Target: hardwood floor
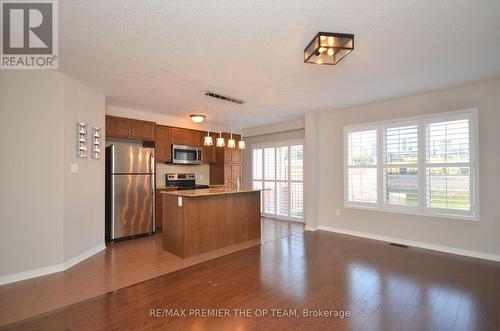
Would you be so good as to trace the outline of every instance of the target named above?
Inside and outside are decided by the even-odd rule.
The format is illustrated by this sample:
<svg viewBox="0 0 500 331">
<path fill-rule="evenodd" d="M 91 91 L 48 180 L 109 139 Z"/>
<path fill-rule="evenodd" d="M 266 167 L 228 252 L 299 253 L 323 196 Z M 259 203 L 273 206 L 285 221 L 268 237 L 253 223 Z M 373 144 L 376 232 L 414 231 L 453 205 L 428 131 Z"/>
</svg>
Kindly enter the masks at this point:
<svg viewBox="0 0 500 331">
<path fill-rule="evenodd" d="M 69 306 L 3 327 L 4 330 L 62 330 L 67 329 L 96 330 L 100 329 L 237 330 L 320 330 L 326 329 L 351 330 L 498 330 L 500 309 L 500 264 L 491 262 L 419 249 L 390 246 L 386 243 L 325 232 L 297 232 L 280 239 L 202 263 Z M 303 317 L 303 309 L 321 309 L 325 311 L 349 312 L 349 317 Z M 221 308 L 223 316 L 228 308 L 228 317 L 195 317 L 190 315 L 203 308 Z M 297 309 L 297 316 L 290 317 L 273 315 L 271 309 Z M 234 309 L 249 309 L 250 317 L 236 316 Z M 167 312 L 180 314 L 184 308 L 186 316 L 157 316 Z"/>
<path fill-rule="evenodd" d="M 7 324 L 59 308 L 171 272 L 243 249 L 254 246 L 259 244 L 258 240 L 238 244 L 189 258 L 183 259 L 167 252 L 162 249 L 162 234 L 108 245 L 107 249 L 65 271 L 49 275 L 0 286 L 0 325 Z M 302 224 L 275 221 L 263 218 L 263 231 L 262 236 L 267 242 L 298 232 L 303 232 Z"/>
</svg>

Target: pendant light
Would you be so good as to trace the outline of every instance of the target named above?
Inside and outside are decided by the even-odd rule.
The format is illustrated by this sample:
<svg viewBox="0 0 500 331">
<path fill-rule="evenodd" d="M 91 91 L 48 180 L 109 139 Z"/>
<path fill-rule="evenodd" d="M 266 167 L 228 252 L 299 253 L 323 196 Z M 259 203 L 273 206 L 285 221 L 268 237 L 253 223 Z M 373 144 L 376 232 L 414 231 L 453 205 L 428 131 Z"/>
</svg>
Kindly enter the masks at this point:
<svg viewBox="0 0 500 331">
<path fill-rule="evenodd" d="M 217 136 L 216 143 L 216 147 L 224 147 L 225 145 L 225 141 L 223 137 L 222 138 L 222 133 L 221 130 L 218 138 Z"/>
<path fill-rule="evenodd" d="M 236 147 L 236 142 L 234 138 L 233 140 L 233 136 L 232 131 L 231 129 L 231 135 L 229 140 L 228 138 L 228 145 L 227 147 L 232 149 Z"/>
<path fill-rule="evenodd" d="M 211 135 L 210 137 L 210 133 L 209 130 L 207 130 L 207 134 L 204 138 L 204 146 L 213 146 L 213 139 Z"/>
<path fill-rule="evenodd" d="M 246 148 L 245 141 L 243 139 L 243 134 L 242 136 L 241 134 L 240 139 L 238 143 L 238 149 L 244 149 Z"/>
</svg>

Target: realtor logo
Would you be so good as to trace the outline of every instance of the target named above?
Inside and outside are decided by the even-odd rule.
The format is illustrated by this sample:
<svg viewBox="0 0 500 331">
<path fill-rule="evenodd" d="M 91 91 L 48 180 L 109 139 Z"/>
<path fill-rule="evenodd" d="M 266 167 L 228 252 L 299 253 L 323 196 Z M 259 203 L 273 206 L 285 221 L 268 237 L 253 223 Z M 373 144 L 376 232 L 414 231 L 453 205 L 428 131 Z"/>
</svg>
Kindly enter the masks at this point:
<svg viewBox="0 0 500 331">
<path fill-rule="evenodd" d="M 57 4 L 56 0 L 21 1 L 7 0 L 0 0 L 1 13 L 0 16 L 2 20 L 1 29 L 1 56 L 0 69 L 58 69 L 58 38 L 57 31 L 58 29 Z"/>
</svg>

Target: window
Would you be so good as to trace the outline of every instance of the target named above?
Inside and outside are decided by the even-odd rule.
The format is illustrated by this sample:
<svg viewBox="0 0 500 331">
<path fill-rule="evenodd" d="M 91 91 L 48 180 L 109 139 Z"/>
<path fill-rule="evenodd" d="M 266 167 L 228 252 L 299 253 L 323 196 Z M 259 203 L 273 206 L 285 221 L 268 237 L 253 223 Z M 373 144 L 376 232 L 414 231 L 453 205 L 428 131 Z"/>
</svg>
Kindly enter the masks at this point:
<svg viewBox="0 0 500 331">
<path fill-rule="evenodd" d="M 252 158 L 253 167 L 252 171 L 253 177 L 253 187 L 257 189 L 266 188 L 262 195 L 261 212 L 265 215 L 274 216 L 279 218 L 292 219 L 303 219 L 303 143 L 300 141 L 293 141 L 274 144 L 253 146 Z"/>
<path fill-rule="evenodd" d="M 419 137 L 418 124 L 413 124 L 407 123 L 402 126 L 400 124 L 384 126 L 383 131 L 383 202 L 386 206 L 398 207 L 396 206 L 418 207 L 419 181 L 418 162 L 419 158 L 418 141 Z"/>
<path fill-rule="evenodd" d="M 348 189 L 349 201 L 356 202 L 362 204 L 377 204 L 377 130 L 366 130 L 364 131 L 354 131 L 348 133 Z"/>
<path fill-rule="evenodd" d="M 465 111 L 441 114 L 436 116 L 416 118 L 405 121 L 378 123 L 360 126 L 346 127 L 344 135 L 345 146 L 345 206 L 350 207 L 366 207 L 375 209 L 408 213 L 472 219 L 478 219 L 477 200 L 477 164 L 475 155 L 477 111 Z"/>
</svg>

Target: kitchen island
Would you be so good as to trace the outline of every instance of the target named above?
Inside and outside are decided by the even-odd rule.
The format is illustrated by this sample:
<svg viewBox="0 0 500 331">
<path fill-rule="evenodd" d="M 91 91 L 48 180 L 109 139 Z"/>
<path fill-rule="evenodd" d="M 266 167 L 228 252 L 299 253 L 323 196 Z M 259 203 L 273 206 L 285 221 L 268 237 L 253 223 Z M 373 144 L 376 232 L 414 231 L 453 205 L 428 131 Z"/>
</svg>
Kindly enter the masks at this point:
<svg viewBox="0 0 500 331">
<path fill-rule="evenodd" d="M 187 190 L 162 192 L 163 214 L 162 218 L 163 232 L 163 248 L 173 254 L 184 258 L 193 256 L 248 241 L 254 241 L 259 245 L 261 233 L 260 204 L 260 190 L 245 189 L 233 190 L 222 188 L 210 188 L 206 189 Z"/>
</svg>

